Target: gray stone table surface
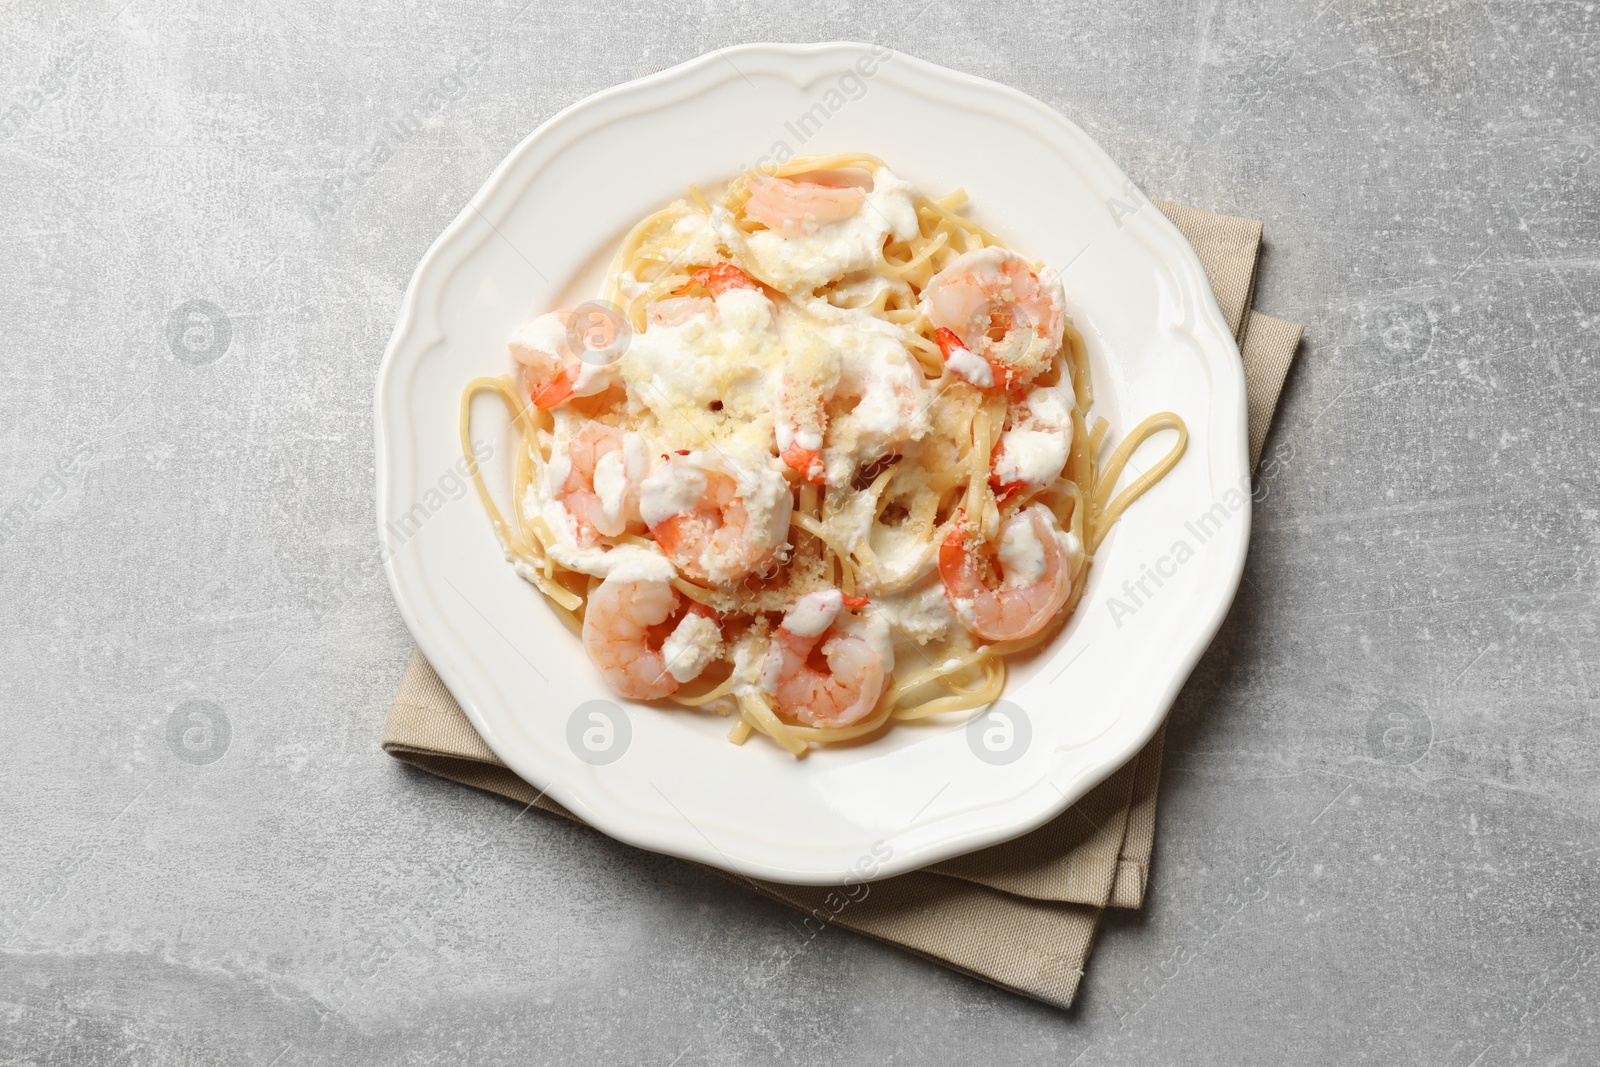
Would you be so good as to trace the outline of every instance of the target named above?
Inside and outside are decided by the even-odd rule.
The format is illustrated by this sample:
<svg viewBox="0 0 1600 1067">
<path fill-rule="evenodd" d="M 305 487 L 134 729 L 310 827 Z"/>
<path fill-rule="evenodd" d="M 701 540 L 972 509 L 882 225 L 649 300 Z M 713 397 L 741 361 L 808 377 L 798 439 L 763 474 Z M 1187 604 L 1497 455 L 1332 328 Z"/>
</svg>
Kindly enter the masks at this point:
<svg viewBox="0 0 1600 1067">
<path fill-rule="evenodd" d="M 1595 142 L 1600 103 L 1600 12 L 1581 0 L 1228 0 L 784 5 L 483 1 L 468 4 L 17 0 L 0 15 L 1 508 L 0 1062 L 32 1064 L 603 1063 L 1586 1064 L 1600 1059 L 1600 760 L 1596 715 L 1600 215 Z M 1058 1012 L 837 929 L 806 942 L 792 914 L 704 872 L 396 765 L 376 748 L 382 717 L 412 646 L 381 575 L 373 573 L 373 379 L 409 276 L 424 251 L 508 150 L 541 121 L 594 91 L 735 42 L 864 38 L 1018 87 L 1081 123 L 1151 195 L 1266 220 L 1259 306 L 1308 327 L 1267 452 L 1245 586 L 1172 716 L 1151 893 L 1142 913 L 1110 915 L 1076 1006 Z M 1273 855 L 1282 872 L 1262 882 L 1246 877 Z"/>
</svg>

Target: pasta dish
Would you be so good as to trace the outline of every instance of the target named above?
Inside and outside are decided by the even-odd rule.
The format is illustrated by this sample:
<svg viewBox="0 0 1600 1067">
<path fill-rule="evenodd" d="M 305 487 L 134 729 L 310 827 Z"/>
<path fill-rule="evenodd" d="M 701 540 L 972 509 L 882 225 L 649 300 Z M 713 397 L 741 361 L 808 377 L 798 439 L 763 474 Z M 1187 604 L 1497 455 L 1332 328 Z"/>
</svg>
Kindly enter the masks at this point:
<svg viewBox="0 0 1600 1067">
<path fill-rule="evenodd" d="M 1090 415 L 1093 395 L 1084 343 L 1066 314 L 1062 282 L 965 216 L 963 191 L 930 199 L 868 154 L 804 158 L 738 177 L 710 196 L 697 189 L 638 222 L 615 255 L 599 300 L 537 316 L 509 338 L 512 374 L 471 381 L 461 399 L 462 448 L 506 556 L 574 632 L 603 681 L 620 697 L 677 704 L 733 717 L 729 738 L 739 744 L 758 732 L 797 756 L 812 746 L 870 737 L 897 723 L 987 706 L 1004 690 L 1007 660 L 1052 638 L 1082 597 L 1094 552 L 1123 511 L 1182 458 L 1188 431 L 1174 413 L 1151 414 L 1106 455 L 1108 423 Z M 518 434 L 510 518 L 500 512 L 470 449 L 471 401 L 486 392 L 502 398 Z M 1132 451 L 1160 430 L 1177 432 L 1173 446 L 1113 496 Z"/>
</svg>

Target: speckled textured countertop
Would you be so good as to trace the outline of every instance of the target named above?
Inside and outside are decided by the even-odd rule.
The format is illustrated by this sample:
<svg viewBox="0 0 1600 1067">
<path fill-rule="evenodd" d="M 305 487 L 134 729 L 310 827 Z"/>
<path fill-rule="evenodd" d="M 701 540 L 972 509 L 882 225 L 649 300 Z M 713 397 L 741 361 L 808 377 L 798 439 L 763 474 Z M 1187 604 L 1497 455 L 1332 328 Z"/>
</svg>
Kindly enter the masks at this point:
<svg viewBox="0 0 1600 1067">
<path fill-rule="evenodd" d="M 854 5 L 460 4 L 22 2 L 8 6 L 0 41 L 0 322 L 6 339 L 0 393 L 0 714 L 6 753 L 0 815 L 0 1061 L 25 1064 L 770 1063 L 1392 1064 L 1592 1063 L 1600 1054 L 1600 748 L 1596 712 L 1600 275 L 1600 14 L 1592 3 L 1338 0 Z M 399 766 L 376 749 L 381 720 L 411 647 L 374 558 L 371 398 L 377 364 L 414 264 L 509 148 L 549 115 L 600 88 L 740 41 L 866 39 L 1013 85 L 1085 127 L 1151 195 L 1266 221 L 1258 307 L 1308 326 L 1267 450 L 1245 586 L 1172 715 L 1151 891 L 1142 913 L 1110 916 L 1075 1008 L 1060 1013 L 836 929 L 808 941 L 792 914 L 706 873 Z M 185 746 L 178 711 L 202 711 L 212 730 Z M 1264 856 L 1289 857 L 1265 885 L 1245 880 Z"/>
</svg>

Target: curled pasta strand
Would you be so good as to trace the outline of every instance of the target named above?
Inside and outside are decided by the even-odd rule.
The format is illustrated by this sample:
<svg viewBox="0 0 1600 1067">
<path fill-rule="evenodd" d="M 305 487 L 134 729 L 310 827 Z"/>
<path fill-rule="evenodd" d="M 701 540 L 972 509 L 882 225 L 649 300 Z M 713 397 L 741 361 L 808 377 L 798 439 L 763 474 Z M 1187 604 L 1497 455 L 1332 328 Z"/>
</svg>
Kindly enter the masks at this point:
<svg viewBox="0 0 1600 1067">
<path fill-rule="evenodd" d="M 1093 497 L 1094 514 L 1090 529 L 1089 552 L 1095 551 L 1110 528 L 1128 507 L 1163 477 L 1183 457 L 1188 441 L 1187 427 L 1181 418 L 1172 412 L 1161 412 L 1148 417 L 1135 426 L 1113 452 L 1096 481 Z M 1171 449 L 1148 470 L 1138 477 L 1114 498 L 1110 496 L 1134 451 L 1156 433 L 1168 429 L 1176 431 L 1178 436 Z"/>
</svg>

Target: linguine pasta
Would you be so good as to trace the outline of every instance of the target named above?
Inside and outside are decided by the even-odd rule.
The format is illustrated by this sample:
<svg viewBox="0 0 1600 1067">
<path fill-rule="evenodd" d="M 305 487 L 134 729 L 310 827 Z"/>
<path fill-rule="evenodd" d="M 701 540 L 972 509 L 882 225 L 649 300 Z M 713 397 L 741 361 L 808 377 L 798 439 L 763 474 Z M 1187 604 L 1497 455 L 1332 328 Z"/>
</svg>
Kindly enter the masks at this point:
<svg viewBox="0 0 1600 1067">
<path fill-rule="evenodd" d="M 1091 414 L 1093 395 L 1084 343 L 1066 315 L 1060 281 L 963 215 L 964 192 L 929 199 L 870 155 L 810 157 L 737 178 L 713 197 L 696 190 L 638 222 L 617 251 L 600 301 L 543 315 L 511 337 L 514 373 L 471 381 L 461 399 L 461 442 L 489 519 L 516 571 L 540 590 L 617 693 L 733 716 L 735 744 L 758 732 L 792 753 L 875 735 L 892 724 L 987 706 L 1004 690 L 1007 658 L 1049 640 L 1078 605 L 1095 551 L 1120 515 L 1183 456 L 1188 432 L 1176 414 L 1151 414 L 1106 453 L 1107 423 Z M 485 392 L 501 398 L 518 436 L 510 515 L 500 512 L 468 445 L 472 400 Z M 1170 450 L 1119 492 L 1116 486 L 1135 449 L 1161 430 L 1176 431 Z"/>
</svg>

